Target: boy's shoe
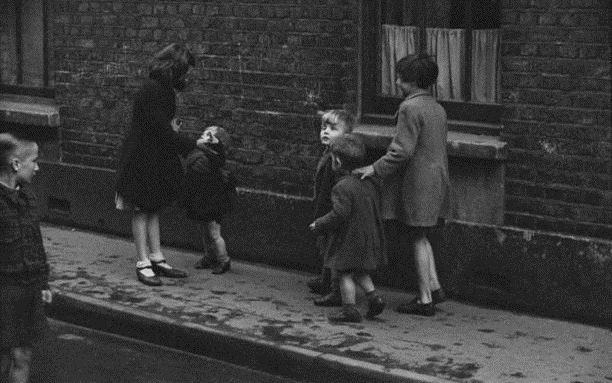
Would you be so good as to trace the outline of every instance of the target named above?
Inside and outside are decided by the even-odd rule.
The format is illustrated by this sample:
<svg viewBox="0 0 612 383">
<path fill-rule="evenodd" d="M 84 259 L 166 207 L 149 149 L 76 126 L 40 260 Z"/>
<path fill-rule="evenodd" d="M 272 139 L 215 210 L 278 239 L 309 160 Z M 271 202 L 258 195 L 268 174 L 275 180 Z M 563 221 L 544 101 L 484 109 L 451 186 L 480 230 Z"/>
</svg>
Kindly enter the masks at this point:
<svg viewBox="0 0 612 383">
<path fill-rule="evenodd" d="M 153 267 L 151 266 L 147 266 L 143 267 L 137 267 L 137 272 L 136 270 L 138 280 L 142 283 L 149 286 L 161 286 L 162 282 L 160 278 L 156 275 L 149 277 L 142 274 L 141 270 L 147 269 L 151 269 Z"/>
<path fill-rule="evenodd" d="M 324 307 L 341 307 L 342 305 L 342 299 L 340 293 L 336 291 L 333 291 L 328 294 L 320 298 L 318 298 L 314 300 L 314 304 L 317 306 Z"/>
<path fill-rule="evenodd" d="M 167 264 L 166 259 L 161 261 L 151 261 L 151 266 L 156 275 L 159 275 L 170 278 L 187 278 L 187 273 L 181 270 L 174 268 L 167 268 L 160 265 Z"/>
<path fill-rule="evenodd" d="M 218 275 L 223 274 L 227 272 L 231 269 L 231 261 L 229 258 L 227 261 L 221 264 L 217 264 L 213 267 L 212 274 Z"/>
<path fill-rule="evenodd" d="M 386 304 L 383 298 L 377 295 L 368 300 L 368 310 L 366 314 L 366 318 L 371 319 L 382 313 L 386 305 Z"/>
<path fill-rule="evenodd" d="M 321 295 L 325 295 L 329 293 L 331 288 L 329 284 L 330 283 L 325 283 L 322 278 L 318 277 L 317 277 L 308 281 L 306 284 L 310 289 L 312 293 L 318 294 Z"/>
<path fill-rule="evenodd" d="M 417 298 L 410 302 L 405 304 L 402 304 L 397 307 L 396 311 L 400 313 L 420 315 L 423 316 L 435 316 L 435 308 L 433 302 L 425 304 L 420 303 Z"/>
<path fill-rule="evenodd" d="M 204 256 L 199 260 L 197 261 L 195 265 L 194 264 L 195 269 L 207 269 L 212 268 L 215 264 L 215 262 L 208 257 Z"/>
<path fill-rule="evenodd" d="M 446 301 L 446 296 L 444 291 L 440 286 L 440 288 L 434 291 L 432 291 L 432 300 L 434 305 L 441 303 L 445 301 Z"/>
<path fill-rule="evenodd" d="M 341 322 L 360 323 L 362 320 L 361 314 L 359 312 L 355 307 L 351 305 L 352 306 L 345 306 L 338 311 L 329 315 L 328 318 L 331 322 Z"/>
</svg>

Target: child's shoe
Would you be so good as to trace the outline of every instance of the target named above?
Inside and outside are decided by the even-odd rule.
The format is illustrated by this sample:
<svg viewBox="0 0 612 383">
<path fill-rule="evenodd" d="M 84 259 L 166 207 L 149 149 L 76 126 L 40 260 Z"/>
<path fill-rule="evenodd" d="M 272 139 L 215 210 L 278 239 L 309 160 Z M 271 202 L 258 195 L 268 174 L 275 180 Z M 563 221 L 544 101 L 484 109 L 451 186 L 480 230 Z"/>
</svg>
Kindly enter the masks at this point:
<svg viewBox="0 0 612 383">
<path fill-rule="evenodd" d="M 231 269 L 231 260 L 229 259 L 225 262 L 216 264 L 213 268 L 212 273 L 213 274 L 218 275 L 223 274 L 227 272 Z"/>
<path fill-rule="evenodd" d="M 370 298 L 369 297 L 368 306 L 368 310 L 366 314 L 366 318 L 371 319 L 381 314 L 386 306 L 386 304 L 383 298 L 377 295 L 374 296 Z"/>
<path fill-rule="evenodd" d="M 432 300 L 434 305 L 441 303 L 445 301 L 446 301 L 446 296 L 444 291 L 440 286 L 440 288 L 434 291 L 432 291 Z"/>
<path fill-rule="evenodd" d="M 320 298 L 314 300 L 314 304 L 317 306 L 326 307 L 338 307 L 342 306 L 342 299 L 339 286 L 339 279 L 334 279 L 331 284 L 331 291 L 326 295 Z"/>
<path fill-rule="evenodd" d="M 338 322 L 361 323 L 362 319 L 361 315 L 354 305 L 345 305 L 343 308 L 336 312 L 329 315 L 328 317 L 331 322 Z"/>
<path fill-rule="evenodd" d="M 306 283 L 307 285 L 310 289 L 312 293 L 321 295 L 325 295 L 329 293 L 330 292 L 330 288 L 329 284 L 324 282 L 322 278 L 318 277 L 317 277 L 310 280 Z"/>
<path fill-rule="evenodd" d="M 195 265 L 194 264 L 195 269 L 208 269 L 212 268 L 215 264 L 215 263 L 210 257 L 204 256 L 199 260 L 197 261 Z"/>
<path fill-rule="evenodd" d="M 420 315 L 423 316 L 430 316 L 430 317 L 435 315 L 435 310 L 434 303 L 432 302 L 425 304 L 423 304 L 416 298 L 410 302 L 405 304 L 401 304 L 401 305 L 397 307 L 396 311 L 400 313 Z"/>
</svg>

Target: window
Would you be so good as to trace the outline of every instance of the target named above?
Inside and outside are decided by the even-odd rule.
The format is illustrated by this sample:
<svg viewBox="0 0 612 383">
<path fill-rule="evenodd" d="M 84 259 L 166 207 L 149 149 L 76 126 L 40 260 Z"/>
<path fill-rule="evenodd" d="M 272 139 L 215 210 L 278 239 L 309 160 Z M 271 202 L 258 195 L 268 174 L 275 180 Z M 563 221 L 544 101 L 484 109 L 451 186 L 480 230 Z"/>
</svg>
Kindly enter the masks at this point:
<svg viewBox="0 0 612 383">
<path fill-rule="evenodd" d="M 432 92 L 446 109 L 450 120 L 498 124 L 501 113 L 500 99 L 500 19 L 499 0 L 378 0 L 363 2 L 362 109 L 364 119 L 392 117 L 403 97 L 395 85 L 395 64 L 401 57 L 425 51 L 434 58 L 439 68 L 439 76 Z"/>
<path fill-rule="evenodd" d="M 47 37 L 47 12 L 44 0 L 2 0 L 0 4 L 0 92 L 44 97 L 52 97 L 52 92 L 49 88 L 46 35 Z"/>
</svg>

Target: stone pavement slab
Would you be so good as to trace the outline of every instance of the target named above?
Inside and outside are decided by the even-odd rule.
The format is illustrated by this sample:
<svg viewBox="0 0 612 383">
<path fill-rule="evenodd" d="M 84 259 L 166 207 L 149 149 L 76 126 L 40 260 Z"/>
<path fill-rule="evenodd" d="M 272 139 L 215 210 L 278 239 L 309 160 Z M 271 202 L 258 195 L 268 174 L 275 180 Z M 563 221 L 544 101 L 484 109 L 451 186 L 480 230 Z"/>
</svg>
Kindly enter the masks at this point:
<svg viewBox="0 0 612 383">
<path fill-rule="evenodd" d="M 273 349 L 278 358 L 287 355 L 288 360 L 302 360 L 305 366 L 320 368 L 333 366 L 369 377 L 362 381 L 467 382 L 599 382 L 612 382 L 612 333 L 609 329 L 480 307 L 455 301 L 441 303 L 434 318 L 398 314 L 393 310 L 398 304 L 413 298 L 411 293 L 381 289 L 389 307 L 377 320 L 366 320 L 359 324 L 331 324 L 325 316 L 333 309 L 315 307 L 312 301 L 316 296 L 309 293 L 305 283 L 314 275 L 233 260 L 231 272 L 223 275 L 212 275 L 209 270 L 195 270 L 192 265 L 200 258 L 196 252 L 164 247 L 165 256 L 173 266 L 188 270 L 188 279 L 165 279 L 162 287 L 146 287 L 136 280 L 133 243 L 126 239 L 44 224 L 43 235 L 52 270 L 51 285 L 58 293 L 57 302 L 68 302 L 75 307 L 98 307 L 103 313 L 113 313 L 118 317 L 135 317 L 211 336 L 220 342 L 240 340 L 246 351 L 248 344 L 257 345 L 253 350 Z M 360 309 L 365 312 L 365 298 L 360 294 Z"/>
</svg>

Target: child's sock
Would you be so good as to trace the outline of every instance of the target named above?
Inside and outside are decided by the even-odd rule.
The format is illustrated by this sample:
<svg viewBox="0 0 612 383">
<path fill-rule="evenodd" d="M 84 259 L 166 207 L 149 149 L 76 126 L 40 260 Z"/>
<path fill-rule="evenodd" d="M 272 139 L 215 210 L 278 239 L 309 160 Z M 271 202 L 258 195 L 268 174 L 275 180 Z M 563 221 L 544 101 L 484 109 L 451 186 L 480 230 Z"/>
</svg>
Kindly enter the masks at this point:
<svg viewBox="0 0 612 383">
<path fill-rule="evenodd" d="M 148 260 L 144 261 L 137 261 L 137 265 L 136 265 L 142 275 L 146 277 L 151 277 L 155 276 L 155 274 L 151 268 L 146 268 L 143 267 L 151 266 L 151 262 Z M 140 268 L 144 268 L 144 269 L 142 269 Z"/>
<path fill-rule="evenodd" d="M 162 267 L 168 269 L 172 269 L 172 267 L 166 262 L 162 262 L 162 261 L 166 261 L 163 255 L 163 253 L 159 252 L 156 253 L 150 253 L 148 256 L 149 260 L 153 262 L 156 262 L 158 267 Z M 163 263 L 160 263 L 157 262 L 161 262 Z"/>
</svg>

